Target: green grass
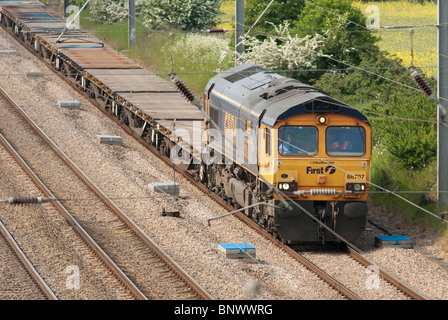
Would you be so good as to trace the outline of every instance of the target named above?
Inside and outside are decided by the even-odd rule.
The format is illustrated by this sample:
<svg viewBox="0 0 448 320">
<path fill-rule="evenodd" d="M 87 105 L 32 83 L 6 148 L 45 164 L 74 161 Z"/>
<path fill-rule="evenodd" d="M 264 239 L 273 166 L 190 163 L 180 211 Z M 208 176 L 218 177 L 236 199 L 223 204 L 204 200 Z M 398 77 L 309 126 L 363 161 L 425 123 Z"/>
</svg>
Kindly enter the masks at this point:
<svg viewBox="0 0 448 320">
<path fill-rule="evenodd" d="M 418 171 L 415 170 L 411 171 L 396 165 L 388 159 L 387 152 L 381 151 L 377 148 L 374 148 L 372 159 L 372 166 L 371 171 L 372 179 L 372 183 L 388 190 L 396 193 L 407 200 L 430 212 L 437 214 L 437 208 L 435 188 L 436 182 L 436 174 L 437 166 L 436 161 Z M 435 229 L 442 230 L 447 227 L 440 220 L 435 218 L 423 210 L 412 205 L 392 194 L 375 187 L 372 187 L 370 195 L 374 205 L 389 208 L 409 221 L 419 222 L 427 225 Z"/>
<path fill-rule="evenodd" d="M 94 33 L 96 36 L 115 49 L 119 51 L 126 50 L 128 47 L 128 21 L 126 20 L 116 24 L 108 24 L 91 21 L 92 17 L 88 11 L 83 11 L 81 14 L 81 27 L 90 31 Z M 146 29 L 140 26 L 137 26 L 136 31 L 137 39 L 140 39 L 146 35 Z"/>
<path fill-rule="evenodd" d="M 191 89 L 197 94 L 201 94 L 209 80 L 219 71 L 228 69 L 233 66 L 233 61 L 226 59 L 221 63 L 219 62 L 221 50 L 225 48 L 230 41 L 228 33 L 224 35 L 176 32 L 171 36 L 170 32 L 164 31 L 159 32 L 146 29 L 137 23 L 136 44 L 134 48 L 128 49 L 128 24 L 127 20 L 117 24 L 106 24 L 89 21 L 90 15 L 87 11 L 81 18 L 81 27 L 90 30 L 100 39 L 117 50 L 123 52 L 135 60 L 144 67 L 164 78 L 169 80 L 169 75 L 172 70 Z"/>
</svg>

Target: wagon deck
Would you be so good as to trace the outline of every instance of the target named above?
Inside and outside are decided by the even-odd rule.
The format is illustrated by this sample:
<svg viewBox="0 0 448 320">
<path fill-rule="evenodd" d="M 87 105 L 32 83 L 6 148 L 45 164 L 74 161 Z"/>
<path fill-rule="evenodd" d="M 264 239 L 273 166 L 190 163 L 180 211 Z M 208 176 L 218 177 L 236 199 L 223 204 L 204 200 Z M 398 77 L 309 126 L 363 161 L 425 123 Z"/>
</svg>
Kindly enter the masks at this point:
<svg viewBox="0 0 448 320">
<path fill-rule="evenodd" d="M 96 37 L 81 29 L 67 30 L 61 38 L 57 41 L 60 35 L 66 28 L 66 21 L 52 13 L 38 0 L 21 1 L 13 0 L 0 0 L 0 6 L 2 14 L 7 16 L 16 24 L 13 26 L 7 25 L 17 36 L 22 37 L 33 43 L 37 51 L 38 43 L 48 49 L 53 55 L 53 63 L 57 66 L 63 62 L 54 60 L 62 57 L 65 63 L 78 68 L 78 72 L 85 78 L 95 82 L 97 86 L 114 98 L 123 106 L 130 106 L 129 110 L 137 115 L 144 115 L 145 120 L 150 119 L 157 128 L 161 128 L 165 134 L 172 140 L 176 139 L 176 135 L 171 135 L 175 129 L 183 129 L 183 136 L 189 136 L 190 140 L 183 142 L 192 146 L 200 146 L 200 137 L 195 137 L 195 141 L 191 140 L 194 135 L 194 127 L 198 122 L 202 123 L 204 118 L 201 112 L 193 105 L 186 101 L 173 84 L 148 71 L 129 58 L 121 54 Z M 195 152 L 200 151 L 196 147 Z"/>
</svg>

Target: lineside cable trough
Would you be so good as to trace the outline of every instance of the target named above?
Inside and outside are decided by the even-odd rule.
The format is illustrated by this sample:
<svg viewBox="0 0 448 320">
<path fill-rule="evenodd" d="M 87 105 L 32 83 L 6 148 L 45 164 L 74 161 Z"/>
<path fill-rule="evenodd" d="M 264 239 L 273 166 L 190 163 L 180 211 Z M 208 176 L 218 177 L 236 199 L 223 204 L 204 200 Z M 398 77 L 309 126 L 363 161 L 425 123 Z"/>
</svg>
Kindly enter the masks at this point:
<svg viewBox="0 0 448 320">
<path fill-rule="evenodd" d="M 122 138 L 121 136 L 103 135 L 97 135 L 97 137 L 99 141 L 101 144 L 118 145 L 122 145 Z"/>
<path fill-rule="evenodd" d="M 218 248 L 219 252 L 225 256 L 226 258 L 242 260 L 246 262 L 251 262 L 255 261 L 256 251 L 255 247 L 248 243 L 219 243 Z"/>
<path fill-rule="evenodd" d="M 401 235 L 389 235 L 385 236 L 376 236 L 375 239 L 375 246 L 380 248 L 391 247 L 398 247 L 405 248 L 409 249 L 414 247 L 413 246 L 411 239 L 405 236 Z"/>
<path fill-rule="evenodd" d="M 59 106 L 64 108 L 71 109 L 80 109 L 81 104 L 80 103 L 79 101 L 75 100 L 58 100 L 58 102 Z"/>
</svg>

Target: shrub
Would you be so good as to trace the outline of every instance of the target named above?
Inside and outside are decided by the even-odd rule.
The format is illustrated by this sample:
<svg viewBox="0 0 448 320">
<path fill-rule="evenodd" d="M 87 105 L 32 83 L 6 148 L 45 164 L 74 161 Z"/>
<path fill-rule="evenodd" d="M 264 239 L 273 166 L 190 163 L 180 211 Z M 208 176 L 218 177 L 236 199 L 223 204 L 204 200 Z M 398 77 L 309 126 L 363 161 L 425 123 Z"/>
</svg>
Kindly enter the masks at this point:
<svg viewBox="0 0 448 320">
<path fill-rule="evenodd" d="M 135 0 L 136 14 L 144 25 L 149 29 L 158 30 L 172 28 L 182 30 L 200 30 L 213 27 L 218 21 L 219 7 L 222 0 Z M 120 22 L 128 18 L 128 0 L 92 0 L 89 4 L 89 8 L 90 12 L 96 21 L 111 23 L 115 23 Z M 81 6 L 86 2 L 76 0 L 76 5 Z"/>
<path fill-rule="evenodd" d="M 381 118 L 373 121 L 374 128 L 378 131 L 377 134 L 380 138 L 388 151 L 392 156 L 394 161 L 404 167 L 420 169 L 427 165 L 436 157 L 437 151 L 437 128 L 435 123 L 423 122 L 412 120 Z M 391 96 L 387 107 L 381 104 L 374 105 L 373 108 L 377 112 L 395 117 L 436 121 L 437 106 L 425 96 L 419 93 L 408 95 L 404 93 L 398 93 Z"/>
<path fill-rule="evenodd" d="M 261 40 L 256 37 L 248 36 L 243 42 L 246 51 L 239 57 L 240 60 L 258 65 L 267 69 L 281 73 L 286 72 L 289 77 L 298 78 L 304 78 L 308 70 L 316 67 L 315 62 L 317 58 L 321 56 L 322 52 L 320 48 L 323 39 L 320 35 L 312 36 L 306 36 L 302 38 L 297 35 L 291 36 L 289 29 L 289 23 L 285 22 L 285 25 L 273 26 L 276 35 Z"/>
<path fill-rule="evenodd" d="M 285 21 L 292 25 L 296 21 L 298 16 L 305 6 L 305 0 L 284 0 L 280 1 L 274 1 L 260 20 L 255 29 L 269 32 L 274 31 L 273 25 L 279 25 L 284 23 Z M 255 23 L 262 13 L 267 7 L 272 0 L 245 0 L 245 25 L 247 30 Z M 254 34 L 257 34 L 255 30 Z"/>
<path fill-rule="evenodd" d="M 111 23 L 115 23 L 120 22 L 128 18 L 128 0 L 92 0 L 89 4 L 89 9 L 92 17 L 97 21 Z M 141 11 L 145 4 L 145 0 L 135 0 L 136 12 Z M 77 4 L 80 5 L 82 6 L 84 4 Z"/>
<path fill-rule="evenodd" d="M 145 0 L 146 4 L 142 10 L 142 17 L 146 26 L 151 29 L 156 30 L 160 29 L 173 28 L 186 31 L 207 29 L 213 27 L 217 24 L 221 0 Z"/>
</svg>

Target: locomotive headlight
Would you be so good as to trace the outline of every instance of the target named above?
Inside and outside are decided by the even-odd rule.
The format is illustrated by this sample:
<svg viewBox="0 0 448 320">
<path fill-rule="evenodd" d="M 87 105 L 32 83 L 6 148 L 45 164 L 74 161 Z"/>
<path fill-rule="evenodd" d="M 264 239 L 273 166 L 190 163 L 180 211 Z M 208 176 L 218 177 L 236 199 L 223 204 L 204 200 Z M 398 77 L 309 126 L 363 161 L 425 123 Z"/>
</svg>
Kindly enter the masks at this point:
<svg viewBox="0 0 448 320">
<path fill-rule="evenodd" d="M 292 191 L 297 191 L 298 187 L 298 186 L 297 182 L 279 182 L 278 185 L 278 189 L 285 191 L 291 192 Z"/>
<path fill-rule="evenodd" d="M 362 193 L 366 191 L 366 184 L 362 183 L 347 183 L 346 186 L 346 190 L 349 191 L 356 193 Z"/>
<path fill-rule="evenodd" d="M 323 115 L 321 115 L 317 117 L 317 123 L 321 125 L 323 125 L 327 123 L 327 117 Z"/>
</svg>

